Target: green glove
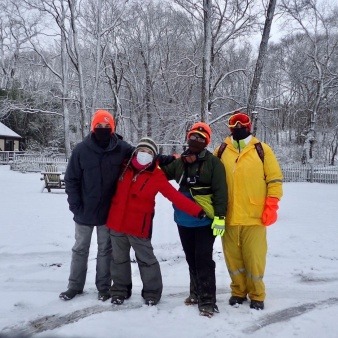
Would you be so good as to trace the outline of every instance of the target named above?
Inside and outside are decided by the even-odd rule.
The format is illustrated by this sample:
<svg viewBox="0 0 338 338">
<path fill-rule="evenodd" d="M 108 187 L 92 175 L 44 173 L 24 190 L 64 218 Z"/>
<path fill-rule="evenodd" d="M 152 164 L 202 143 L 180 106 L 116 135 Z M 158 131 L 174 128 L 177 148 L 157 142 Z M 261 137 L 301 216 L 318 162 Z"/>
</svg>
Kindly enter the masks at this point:
<svg viewBox="0 0 338 338">
<path fill-rule="evenodd" d="M 223 216 L 215 216 L 212 223 L 211 227 L 213 230 L 213 235 L 216 236 L 223 236 L 225 232 L 225 217 Z"/>
</svg>

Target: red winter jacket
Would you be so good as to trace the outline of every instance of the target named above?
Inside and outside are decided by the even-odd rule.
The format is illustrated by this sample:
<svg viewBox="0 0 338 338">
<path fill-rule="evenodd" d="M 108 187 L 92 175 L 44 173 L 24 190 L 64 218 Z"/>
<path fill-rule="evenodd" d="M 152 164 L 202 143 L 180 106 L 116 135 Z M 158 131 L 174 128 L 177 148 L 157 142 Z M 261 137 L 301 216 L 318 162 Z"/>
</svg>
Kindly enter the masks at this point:
<svg viewBox="0 0 338 338">
<path fill-rule="evenodd" d="M 142 238 L 150 238 L 152 231 L 152 221 L 154 216 L 155 206 L 155 195 L 159 192 L 173 203 L 178 208 L 192 216 L 198 217 L 198 214 L 203 210 L 200 206 L 189 199 L 175 189 L 168 181 L 161 169 L 157 166 L 151 170 L 146 170 L 137 176 L 135 182 L 133 179 L 137 173 L 129 166 L 123 175 L 123 179 L 118 181 L 117 190 L 112 200 L 107 221 L 107 227 L 116 231 Z"/>
</svg>

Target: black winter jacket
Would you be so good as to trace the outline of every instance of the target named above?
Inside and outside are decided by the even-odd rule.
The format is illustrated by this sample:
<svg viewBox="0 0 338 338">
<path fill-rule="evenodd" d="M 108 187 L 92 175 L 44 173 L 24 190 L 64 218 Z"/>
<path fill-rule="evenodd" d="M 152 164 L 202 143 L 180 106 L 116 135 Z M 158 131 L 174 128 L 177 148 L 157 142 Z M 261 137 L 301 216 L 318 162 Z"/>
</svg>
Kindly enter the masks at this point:
<svg viewBox="0 0 338 338">
<path fill-rule="evenodd" d="M 105 225 L 107 218 L 111 200 L 116 188 L 116 183 L 120 173 L 120 167 L 123 161 L 131 156 L 134 149 L 131 145 L 119 138 L 116 134 L 112 134 L 109 146 L 105 149 L 98 146 L 94 140 L 91 132 L 83 141 L 76 145 L 70 158 L 65 175 L 66 192 L 68 196 L 69 209 L 73 212 L 75 222 L 82 225 Z"/>
</svg>

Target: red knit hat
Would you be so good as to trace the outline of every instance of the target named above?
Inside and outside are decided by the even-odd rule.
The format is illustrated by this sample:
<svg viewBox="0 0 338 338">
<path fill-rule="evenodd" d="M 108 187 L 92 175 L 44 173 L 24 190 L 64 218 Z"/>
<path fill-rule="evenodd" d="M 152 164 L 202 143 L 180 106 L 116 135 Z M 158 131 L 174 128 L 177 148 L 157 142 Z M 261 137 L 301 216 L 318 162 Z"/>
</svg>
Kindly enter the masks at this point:
<svg viewBox="0 0 338 338">
<path fill-rule="evenodd" d="M 94 131 L 95 126 L 100 123 L 109 123 L 112 129 L 112 134 L 115 130 L 115 122 L 113 117 L 108 111 L 104 110 L 97 110 L 93 116 L 91 124 L 91 131 Z"/>
<path fill-rule="evenodd" d="M 208 124 L 207 124 L 203 122 L 198 122 L 194 124 L 188 132 L 187 137 L 189 140 L 190 135 L 196 133 L 200 134 L 202 136 L 206 139 L 206 144 L 209 144 L 211 139 L 211 129 Z"/>
</svg>

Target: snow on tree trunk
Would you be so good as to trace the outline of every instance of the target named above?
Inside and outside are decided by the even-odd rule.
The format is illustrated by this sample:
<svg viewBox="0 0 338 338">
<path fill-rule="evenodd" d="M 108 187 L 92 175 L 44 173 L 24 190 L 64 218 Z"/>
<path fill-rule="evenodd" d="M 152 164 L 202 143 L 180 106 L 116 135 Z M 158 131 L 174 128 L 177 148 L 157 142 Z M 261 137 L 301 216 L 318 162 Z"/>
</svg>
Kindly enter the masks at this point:
<svg viewBox="0 0 338 338">
<path fill-rule="evenodd" d="M 102 59 L 101 54 L 101 36 L 102 38 L 101 29 L 101 20 L 102 4 L 102 0 L 97 0 L 97 5 L 96 26 L 96 39 L 97 37 L 96 44 L 96 49 L 95 53 L 96 57 L 95 71 L 94 80 L 93 90 L 92 101 L 91 116 L 95 111 L 98 107 L 97 106 L 97 99 L 98 87 L 100 75 L 101 59 Z"/>
<path fill-rule="evenodd" d="M 204 24 L 204 34 L 203 57 L 203 62 L 202 60 L 203 66 L 202 80 L 201 97 L 201 120 L 208 123 L 209 119 L 209 107 L 210 85 L 210 79 L 211 73 L 210 69 L 211 65 L 211 57 L 212 35 L 211 21 L 212 19 L 212 0 L 203 0 Z"/>
<path fill-rule="evenodd" d="M 66 46 L 66 42 L 65 31 L 61 29 L 61 56 L 62 72 L 61 76 L 62 84 L 62 97 L 61 101 L 62 101 L 63 117 L 64 135 L 65 149 L 65 153 L 67 160 L 71 154 L 69 127 L 70 127 L 69 121 L 68 98 L 67 100 L 68 92 L 68 60 Z M 64 28 L 64 21 L 65 19 L 63 10 L 62 25 Z"/>
<path fill-rule="evenodd" d="M 79 83 L 80 109 L 81 118 L 80 122 L 82 139 L 86 136 L 87 131 L 86 130 L 86 120 L 90 126 L 90 119 L 87 121 L 86 106 L 86 97 L 84 83 L 84 77 L 81 56 L 79 50 L 79 43 L 77 27 L 76 20 L 76 15 L 75 11 L 77 2 L 76 0 L 68 0 L 69 7 L 70 11 L 70 18 L 72 39 L 71 41 L 74 52 L 72 59 L 73 64 L 77 70 Z"/>
<path fill-rule="evenodd" d="M 257 60 L 253 78 L 248 99 L 247 112 L 250 116 L 255 109 L 256 105 L 259 86 L 262 73 L 266 56 L 268 44 L 271 28 L 273 18 L 276 5 L 276 0 L 270 0 L 266 15 L 266 18 L 259 50 L 258 58 Z M 253 129 L 253 134 L 255 134 L 257 130 L 257 125 L 255 122 Z"/>
</svg>

